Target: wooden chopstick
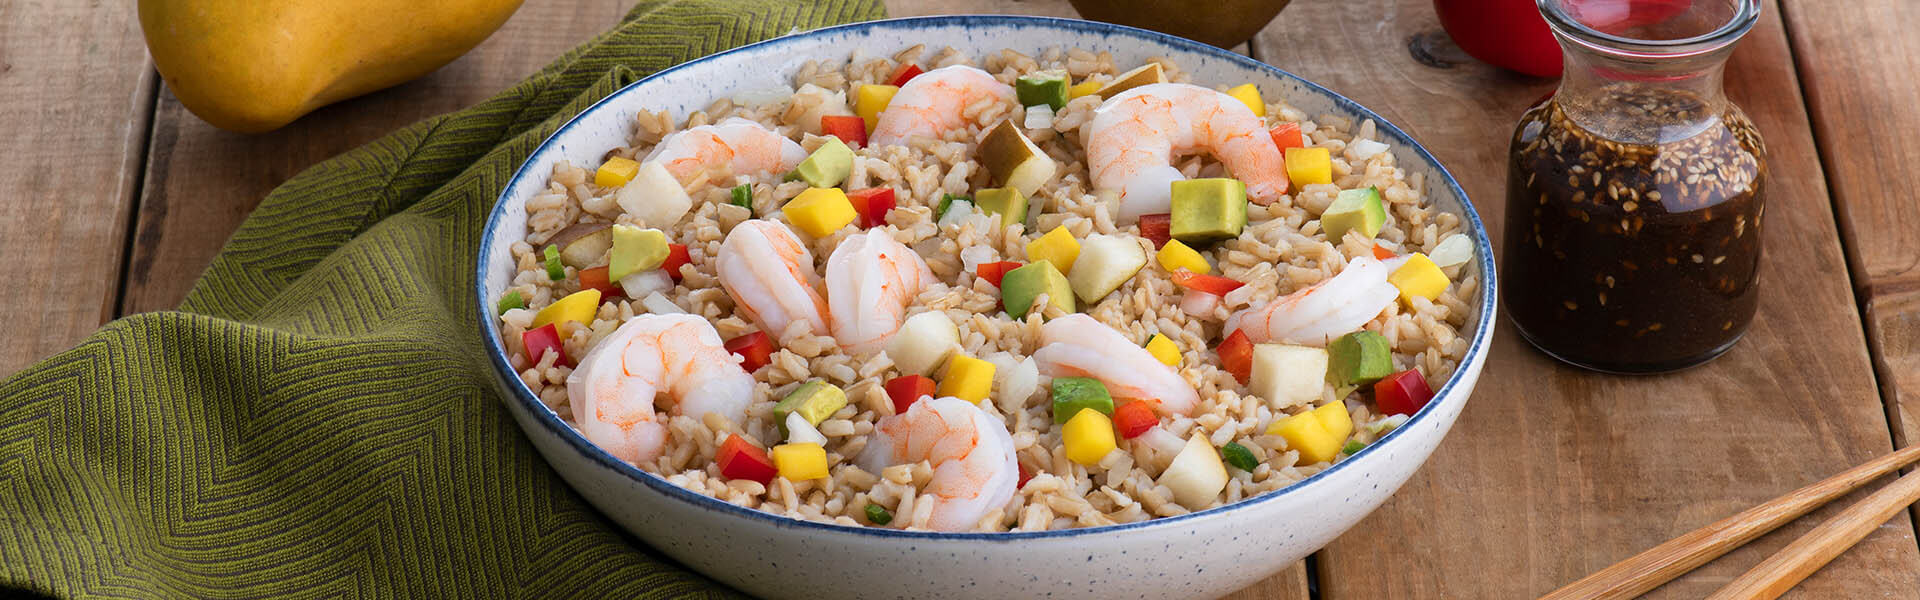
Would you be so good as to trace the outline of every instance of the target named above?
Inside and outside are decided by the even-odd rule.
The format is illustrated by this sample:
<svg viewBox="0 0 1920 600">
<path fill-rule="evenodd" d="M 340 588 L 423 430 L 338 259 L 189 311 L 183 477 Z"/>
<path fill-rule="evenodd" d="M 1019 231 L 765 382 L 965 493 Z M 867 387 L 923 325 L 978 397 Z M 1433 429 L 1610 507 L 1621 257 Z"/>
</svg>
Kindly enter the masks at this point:
<svg viewBox="0 0 1920 600">
<path fill-rule="evenodd" d="M 1637 597 L 1749 541 L 1801 516 L 1886 474 L 1920 460 L 1920 445 L 1914 445 L 1882 456 L 1831 477 L 1663 543 L 1543 596 L 1540 600 L 1611 600 Z"/>
<path fill-rule="evenodd" d="M 1910 505 L 1920 500 L 1920 471 L 1902 477 L 1817 527 L 1753 568 L 1711 596 L 1708 600 L 1729 600 L 1738 599 L 1771 600 L 1778 597 L 1855 544 Z"/>
</svg>

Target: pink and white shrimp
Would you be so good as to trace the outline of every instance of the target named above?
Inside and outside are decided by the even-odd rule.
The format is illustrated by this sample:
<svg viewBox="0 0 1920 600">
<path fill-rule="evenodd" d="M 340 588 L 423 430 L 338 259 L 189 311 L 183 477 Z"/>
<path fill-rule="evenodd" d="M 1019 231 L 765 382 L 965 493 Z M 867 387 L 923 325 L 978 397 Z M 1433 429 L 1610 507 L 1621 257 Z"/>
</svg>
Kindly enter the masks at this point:
<svg viewBox="0 0 1920 600">
<path fill-rule="evenodd" d="M 1191 84 L 1167 83 L 1139 86 L 1116 95 L 1102 104 L 1083 130 L 1092 180 L 1096 189 L 1121 192 L 1119 219 L 1127 223 L 1143 214 L 1164 213 L 1169 211 L 1172 182 L 1186 178 L 1171 163 L 1175 156 L 1205 150 L 1221 161 L 1233 176 L 1246 184 L 1248 197 L 1258 204 L 1269 204 L 1289 189 L 1282 157 L 1265 129 L 1263 121 L 1242 102 L 1223 93 Z"/>
<path fill-rule="evenodd" d="M 1016 101 L 1015 90 L 984 71 L 970 66 L 952 65 L 923 73 L 903 85 L 879 115 L 870 139 L 873 145 L 903 145 L 913 137 L 941 138 L 946 131 L 967 126 L 966 108 L 982 100 L 1011 104 Z"/>
<path fill-rule="evenodd" d="M 875 474 L 888 466 L 928 461 L 935 471 L 916 502 L 933 502 L 928 527 L 941 531 L 965 531 L 974 529 L 979 520 L 995 508 L 1004 507 L 1017 489 L 1019 470 L 1014 444 L 1003 420 L 987 413 L 973 403 L 952 396 L 920 400 L 904 413 L 885 417 L 877 421 L 867 445 L 856 462 L 862 469 Z"/>
<path fill-rule="evenodd" d="M 673 414 L 699 417 L 713 412 L 740 424 L 756 382 L 739 364 L 740 359 L 725 349 L 717 332 L 705 319 L 692 315 L 646 315 L 633 317 L 589 350 L 566 380 L 574 421 L 586 438 L 622 461 L 645 465 L 659 456 L 669 433 L 654 410 L 656 398 L 663 395 L 671 402 Z"/>
<path fill-rule="evenodd" d="M 755 323 L 770 336 L 779 339 L 794 320 L 810 323 L 813 335 L 825 335 L 829 333 L 827 305 L 821 294 L 822 282 L 815 270 L 811 252 L 788 227 L 778 222 L 755 219 L 737 224 L 725 238 L 718 254 L 716 269 L 720 283 L 734 302 L 736 310 Z"/>
<path fill-rule="evenodd" d="M 916 252 L 897 241 L 885 231 L 870 231 L 848 236 L 837 245 L 827 261 L 825 280 L 831 316 L 832 334 L 840 347 L 854 354 L 871 353 L 883 347 L 899 328 L 905 317 L 906 308 L 934 277 L 924 259 Z"/>
<path fill-rule="evenodd" d="M 1171 367 L 1158 361 L 1146 350 L 1110 327 L 1084 314 L 1071 314 L 1046 322 L 1041 331 L 1043 346 L 1032 354 L 1041 373 L 1053 377 L 1075 376 L 1091 377 L 1102 382 L 1116 402 L 1141 401 L 1151 402 L 1156 411 L 1164 415 L 1191 415 L 1198 404 L 1198 393 Z"/>
<path fill-rule="evenodd" d="M 682 183 L 689 182 L 702 171 L 713 170 L 722 175 L 739 175 L 789 172 L 807 157 L 807 153 L 800 144 L 754 121 L 736 117 L 723 120 L 719 123 L 694 127 L 668 135 L 642 160 L 659 162 Z"/>
<path fill-rule="evenodd" d="M 1363 256 L 1349 261 L 1344 270 L 1330 278 L 1288 295 L 1237 311 L 1229 316 L 1225 323 L 1225 334 L 1244 329 L 1249 340 L 1255 343 L 1274 341 L 1302 345 L 1324 346 L 1331 340 L 1359 329 L 1393 304 L 1400 292 L 1387 280 L 1392 268 L 1375 258 Z"/>
</svg>

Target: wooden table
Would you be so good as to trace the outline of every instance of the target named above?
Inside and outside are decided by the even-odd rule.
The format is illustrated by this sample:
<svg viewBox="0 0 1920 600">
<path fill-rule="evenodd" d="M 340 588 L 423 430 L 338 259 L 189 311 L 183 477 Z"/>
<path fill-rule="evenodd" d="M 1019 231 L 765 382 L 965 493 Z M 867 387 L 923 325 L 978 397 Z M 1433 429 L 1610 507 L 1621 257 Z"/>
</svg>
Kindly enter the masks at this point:
<svg viewBox="0 0 1920 600">
<path fill-rule="evenodd" d="M 1366 521 L 1303 564 L 1234 596 L 1238 598 L 1519 598 L 1543 593 L 1651 545 L 1909 442 L 1920 428 L 1920 331 L 1920 130 L 1920 42 L 1903 25 L 1920 21 L 1920 3 L 1909 0 L 1766 0 L 1764 18 L 1731 59 L 1728 91 L 1763 130 L 1775 169 L 1760 315 L 1746 341 L 1709 366 L 1674 375 L 1628 378 L 1597 375 L 1558 366 L 1502 327 L 1480 388 L 1449 438 L 1407 486 Z M 0 352 L 0 374 L 67 347 L 109 318 L 175 305 L 231 232 L 271 187 L 312 164 L 422 117 L 457 109 L 494 93 L 619 19 L 628 0 L 533 0 L 479 49 L 424 79 L 327 108 L 269 135 L 243 136 L 212 129 L 186 112 L 154 74 L 130 2 L 0 2 L 0 210 L 0 277 L 16 283 L 0 303 L 16 319 Z M 1355 98 L 1410 131 L 1455 172 L 1492 228 L 1501 227 L 1505 143 L 1515 117 L 1555 84 L 1502 72 L 1463 57 L 1442 36 L 1429 4 L 1421 0 L 1300 0 L 1242 51 Z M 1911 519 L 1903 516 L 1886 525 L 1793 592 L 1800 598 L 1920 598 L 1920 553 Z M 1836 511 L 1830 507 L 1655 592 L 1661 598 L 1700 598 Z M 892 13 L 1007 12 L 1071 16 L 1065 0 L 891 0 Z"/>
</svg>

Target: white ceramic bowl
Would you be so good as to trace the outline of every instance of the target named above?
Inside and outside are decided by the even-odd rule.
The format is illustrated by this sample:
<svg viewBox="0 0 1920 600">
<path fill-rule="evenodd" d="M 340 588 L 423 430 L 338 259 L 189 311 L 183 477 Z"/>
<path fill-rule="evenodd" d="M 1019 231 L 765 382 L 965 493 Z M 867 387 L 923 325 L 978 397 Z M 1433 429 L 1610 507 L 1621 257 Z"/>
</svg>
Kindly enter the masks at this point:
<svg viewBox="0 0 1920 600">
<path fill-rule="evenodd" d="M 1322 547 L 1381 504 L 1424 462 L 1462 411 L 1486 358 L 1494 322 L 1495 274 L 1484 227 L 1457 183 L 1426 150 L 1380 116 L 1320 86 L 1264 64 L 1196 42 L 1127 27 L 1064 19 L 997 16 L 954 16 L 889 20 L 820 29 L 750 45 L 669 68 L 612 94 L 573 119 L 542 144 L 513 177 L 488 219 L 477 261 L 476 314 L 506 404 L 539 451 L 580 494 L 631 533 L 696 570 L 749 593 L 767 597 L 980 598 L 1041 597 L 1094 599 L 1213 597 L 1250 585 Z M 545 186 L 554 161 L 596 164 L 605 150 L 626 143 L 637 108 L 666 109 L 678 119 L 732 93 L 778 85 L 808 59 L 846 60 L 855 47 L 880 56 L 917 43 L 958 48 L 976 55 L 1006 47 L 1033 54 L 1054 45 L 1110 52 L 1119 65 L 1134 65 L 1151 56 L 1171 56 L 1202 85 L 1253 83 L 1313 115 L 1328 113 L 1373 121 L 1405 170 L 1426 175 L 1428 199 L 1468 221 L 1477 254 L 1466 270 L 1477 277 L 1481 306 L 1466 322 L 1471 344 L 1459 370 L 1407 424 L 1342 463 L 1275 492 L 1193 514 L 1116 526 L 1028 533 L 952 534 L 851 527 L 800 521 L 751 510 L 692 493 L 613 458 L 581 437 L 541 404 L 507 364 L 492 308 L 515 271 L 508 247 L 526 232 L 525 202 Z"/>
</svg>

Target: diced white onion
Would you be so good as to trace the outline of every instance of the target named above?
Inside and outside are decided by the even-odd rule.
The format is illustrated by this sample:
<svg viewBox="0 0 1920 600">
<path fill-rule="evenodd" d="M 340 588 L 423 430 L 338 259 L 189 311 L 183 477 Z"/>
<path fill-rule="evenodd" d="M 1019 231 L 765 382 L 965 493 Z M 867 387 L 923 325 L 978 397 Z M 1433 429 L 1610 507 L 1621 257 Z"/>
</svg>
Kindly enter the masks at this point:
<svg viewBox="0 0 1920 600">
<path fill-rule="evenodd" d="M 1039 105 L 1026 107 L 1025 119 L 1023 124 L 1026 129 L 1052 129 L 1056 115 L 1050 105 Z"/>
<path fill-rule="evenodd" d="M 998 377 L 1001 393 L 1000 397 L 1002 410 L 1010 414 L 1013 410 L 1024 409 L 1027 401 L 1037 390 L 1039 376 L 1036 363 L 1032 358 L 1028 357 L 1006 369 L 1006 375 Z"/>
<path fill-rule="evenodd" d="M 738 105 L 750 107 L 783 102 L 794 96 L 795 90 L 791 86 L 785 85 L 757 88 L 736 92 L 732 97 L 732 102 Z"/>
<path fill-rule="evenodd" d="M 1394 414 L 1368 425 L 1368 430 L 1376 435 L 1383 435 L 1398 428 L 1406 423 L 1409 419 L 1408 415 L 1400 414 Z"/>
<path fill-rule="evenodd" d="M 631 298 L 644 298 L 654 293 L 670 291 L 675 287 L 671 276 L 663 268 L 633 273 L 620 280 L 619 284 L 624 294 Z"/>
<path fill-rule="evenodd" d="M 1344 153 L 1348 160 L 1354 162 L 1365 161 L 1389 149 L 1388 145 L 1377 141 L 1366 139 L 1356 139 L 1347 146 Z"/>
<path fill-rule="evenodd" d="M 786 439 L 787 443 L 812 443 L 825 445 L 828 439 L 822 434 L 798 412 L 790 412 L 785 421 L 788 432 Z"/>
<path fill-rule="evenodd" d="M 644 297 L 641 301 L 642 306 L 652 313 L 661 315 L 678 314 L 683 314 L 687 312 L 657 291 Z"/>
<path fill-rule="evenodd" d="M 961 250 L 960 255 L 963 262 L 963 271 L 967 273 L 976 273 L 978 265 L 994 262 L 998 256 L 996 252 L 990 245 L 973 245 Z"/>
<path fill-rule="evenodd" d="M 954 199 L 950 203 L 944 216 L 937 221 L 939 226 L 956 225 L 975 214 L 974 205 L 969 201 Z"/>
<path fill-rule="evenodd" d="M 1186 290 L 1180 304 L 1180 309 L 1190 315 L 1195 317 L 1210 315 L 1220 303 L 1222 297 L 1210 293 L 1193 290 Z"/>
<path fill-rule="evenodd" d="M 1472 242 L 1465 234 L 1455 233 L 1448 236 L 1435 246 L 1429 257 L 1437 266 L 1443 268 L 1466 263 L 1472 259 L 1474 251 Z"/>
</svg>

